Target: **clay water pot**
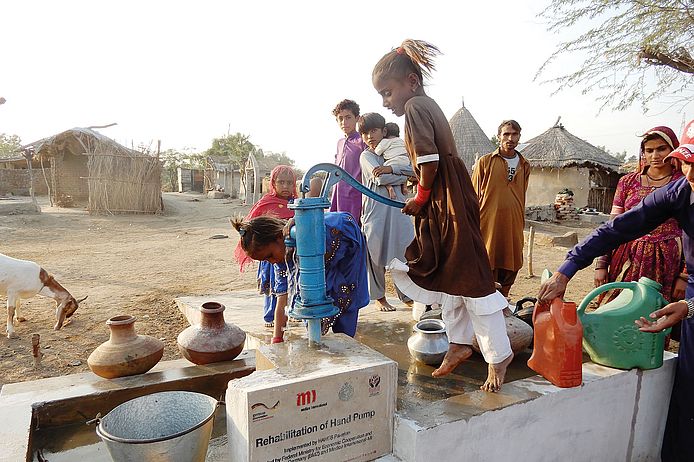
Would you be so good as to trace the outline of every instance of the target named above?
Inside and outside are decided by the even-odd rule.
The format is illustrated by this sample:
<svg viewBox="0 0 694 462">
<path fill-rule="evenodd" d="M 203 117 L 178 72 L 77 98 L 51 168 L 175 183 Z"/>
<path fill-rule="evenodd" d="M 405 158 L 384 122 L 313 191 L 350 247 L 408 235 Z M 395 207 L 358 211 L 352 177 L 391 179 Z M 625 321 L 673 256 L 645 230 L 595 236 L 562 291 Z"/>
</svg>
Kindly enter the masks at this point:
<svg viewBox="0 0 694 462">
<path fill-rule="evenodd" d="M 201 322 L 197 325 L 192 325 L 181 332 L 178 336 L 177 341 L 180 352 L 188 360 L 198 365 L 232 360 L 238 356 L 243 349 L 246 337 L 246 333 L 236 325 L 225 322 L 223 315 L 225 308 L 223 304 L 216 302 L 205 302 L 200 309 L 201 315 Z"/>
<path fill-rule="evenodd" d="M 509 309 L 504 309 L 503 312 L 507 332 L 513 353 L 516 354 L 528 348 L 533 340 L 533 328 L 529 326 L 526 322 L 513 315 Z M 481 353 L 476 337 L 474 337 L 472 347 L 474 351 Z"/>
<path fill-rule="evenodd" d="M 417 322 L 413 328 L 413 333 L 407 341 L 408 350 L 413 358 L 427 365 L 437 366 L 441 364 L 448 349 L 449 344 L 447 336 L 444 321 L 437 319 L 428 319 Z"/>
<path fill-rule="evenodd" d="M 160 361 L 163 355 L 164 343 L 157 339 L 150 336 L 137 334 L 134 327 L 135 317 L 127 314 L 110 318 L 106 323 L 110 330 L 110 339 L 98 346 L 89 356 L 87 362 L 93 373 L 108 379 L 145 373 Z"/>
</svg>

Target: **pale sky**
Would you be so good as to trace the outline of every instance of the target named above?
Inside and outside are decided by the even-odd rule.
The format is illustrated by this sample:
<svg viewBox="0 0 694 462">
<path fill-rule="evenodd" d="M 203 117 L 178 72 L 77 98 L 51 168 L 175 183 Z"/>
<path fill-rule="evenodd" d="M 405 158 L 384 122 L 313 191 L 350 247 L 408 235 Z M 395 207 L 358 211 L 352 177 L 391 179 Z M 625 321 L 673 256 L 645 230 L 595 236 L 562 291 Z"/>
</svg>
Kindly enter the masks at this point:
<svg viewBox="0 0 694 462">
<path fill-rule="evenodd" d="M 26 143 L 73 127 L 119 123 L 100 132 L 128 146 L 162 142 L 162 148 L 206 150 L 213 139 L 229 132 L 248 134 L 252 142 L 266 151 L 285 152 L 302 168 L 332 160 L 341 133 L 330 111 L 342 98 L 356 99 L 363 112 L 379 112 L 402 127 L 404 120 L 385 110 L 371 83 L 371 70 L 380 57 L 406 38 L 425 39 L 443 51 L 426 92 L 438 102 L 449 119 L 460 107 L 462 99 L 488 137 L 494 134 L 501 119 L 514 118 L 523 126 L 521 142 L 544 132 L 561 115 L 565 127 L 575 135 L 616 152 L 638 153 L 638 134 L 656 125 L 669 125 L 679 136 L 684 120 L 694 117 L 694 102 L 683 109 L 657 103 L 645 116 L 638 105 L 625 112 L 602 111 L 592 95 L 573 90 L 551 96 L 553 87 L 533 82 L 534 74 L 562 37 L 549 33 L 537 15 L 549 0 L 476 2 L 426 1 L 354 1 L 350 2 L 266 1 L 59 1 L 5 0 L 0 7 L 0 38 L 1 48 L 0 95 L 8 100 L 0 109 L 0 133 L 17 134 Z"/>
</svg>

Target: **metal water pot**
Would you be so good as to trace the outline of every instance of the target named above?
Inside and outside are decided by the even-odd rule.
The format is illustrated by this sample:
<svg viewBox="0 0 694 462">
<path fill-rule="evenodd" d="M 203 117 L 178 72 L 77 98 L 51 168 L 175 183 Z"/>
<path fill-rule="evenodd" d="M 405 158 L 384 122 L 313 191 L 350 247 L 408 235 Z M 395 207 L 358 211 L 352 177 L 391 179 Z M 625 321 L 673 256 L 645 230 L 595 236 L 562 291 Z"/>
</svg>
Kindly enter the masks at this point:
<svg viewBox="0 0 694 462">
<path fill-rule="evenodd" d="M 421 362 L 429 365 L 436 366 L 440 365 L 443 360 L 448 348 L 449 343 L 444 322 L 438 319 L 426 319 L 416 323 L 413 329 L 413 333 L 407 341 L 408 348 L 412 357 Z"/>
</svg>

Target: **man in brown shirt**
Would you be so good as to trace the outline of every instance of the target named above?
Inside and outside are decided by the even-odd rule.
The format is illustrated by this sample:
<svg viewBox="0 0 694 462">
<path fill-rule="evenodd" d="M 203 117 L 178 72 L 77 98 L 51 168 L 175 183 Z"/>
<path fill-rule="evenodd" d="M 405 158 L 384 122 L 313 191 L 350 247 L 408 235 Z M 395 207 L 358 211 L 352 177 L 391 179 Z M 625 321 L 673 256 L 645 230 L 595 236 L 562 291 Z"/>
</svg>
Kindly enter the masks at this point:
<svg viewBox="0 0 694 462">
<path fill-rule="evenodd" d="M 523 263 L 524 225 L 525 200 L 530 172 L 530 163 L 516 150 L 521 134 L 521 126 L 514 120 L 504 120 L 498 128 L 499 148 L 495 151 L 485 155 L 478 160 L 473 171 L 472 182 L 478 197 L 480 206 L 480 227 L 495 281 L 502 285 L 501 294 L 507 296 Z"/>
</svg>

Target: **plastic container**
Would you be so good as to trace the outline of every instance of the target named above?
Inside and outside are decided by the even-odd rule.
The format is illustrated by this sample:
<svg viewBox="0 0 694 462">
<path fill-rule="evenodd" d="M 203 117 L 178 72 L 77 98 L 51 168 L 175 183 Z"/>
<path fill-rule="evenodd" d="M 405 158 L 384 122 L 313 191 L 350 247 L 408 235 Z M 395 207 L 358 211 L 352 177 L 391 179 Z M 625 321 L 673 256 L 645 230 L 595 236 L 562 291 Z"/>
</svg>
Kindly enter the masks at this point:
<svg viewBox="0 0 694 462">
<path fill-rule="evenodd" d="M 581 345 L 583 332 L 581 321 L 577 318 L 576 304 L 572 302 L 565 302 L 558 298 L 553 300 L 549 307 L 544 307 L 537 306 L 533 312 L 534 338 L 534 346 L 532 355 L 528 362 L 528 366 L 556 386 L 564 388 L 580 386 L 582 382 L 582 349 Z"/>
<path fill-rule="evenodd" d="M 668 302 L 660 294 L 661 284 L 643 276 L 638 282 L 617 282 L 605 284 L 590 292 L 581 303 L 578 309 L 578 315 L 584 326 L 583 346 L 593 362 L 614 368 L 629 369 L 636 367 L 643 369 L 653 369 L 662 366 L 665 337 L 670 332 L 670 328 L 658 333 L 640 332 L 634 321 L 642 316 L 648 318 L 650 313 L 665 306 Z M 622 289 L 621 293 L 613 300 L 586 314 L 585 309 L 592 300 L 602 293 L 614 289 Z"/>
</svg>

